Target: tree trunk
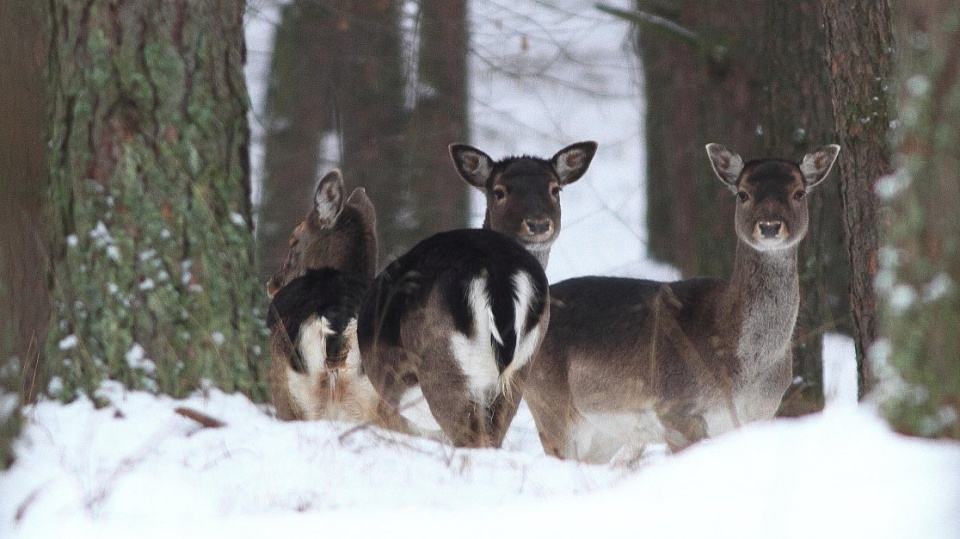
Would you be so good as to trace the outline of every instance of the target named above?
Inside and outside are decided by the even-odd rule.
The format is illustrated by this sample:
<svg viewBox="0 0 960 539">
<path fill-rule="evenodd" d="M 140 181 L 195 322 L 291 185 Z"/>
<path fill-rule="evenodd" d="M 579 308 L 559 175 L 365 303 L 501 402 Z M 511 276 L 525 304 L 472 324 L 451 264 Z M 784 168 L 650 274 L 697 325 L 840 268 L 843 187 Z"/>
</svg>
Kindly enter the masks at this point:
<svg viewBox="0 0 960 539">
<path fill-rule="evenodd" d="M 693 32 L 693 37 L 662 30 L 663 26 L 641 24 L 639 46 L 644 68 L 647 103 L 646 129 L 648 164 L 647 170 L 649 251 L 653 257 L 679 266 L 684 275 L 729 275 L 732 265 L 735 241 L 733 222 L 734 205 L 728 191 L 714 179 L 703 147 L 710 142 L 720 142 L 746 157 L 756 156 L 759 149 L 757 131 L 762 94 L 757 75 L 762 27 L 755 22 L 764 13 L 765 1 L 745 0 L 735 10 L 720 0 L 676 2 L 671 10 L 659 5 L 651 10 L 648 0 L 637 0 L 638 11 L 662 16 Z"/>
<path fill-rule="evenodd" d="M 878 269 L 878 232 L 879 218 L 875 195 L 875 185 L 878 179 L 890 172 L 891 149 L 887 138 L 891 117 L 890 83 L 892 79 L 891 58 L 892 44 L 891 19 L 888 2 L 823 0 L 827 42 L 827 57 L 832 85 L 832 99 L 836 130 L 842 150 L 838 162 L 846 248 L 850 254 L 851 274 L 851 302 L 858 362 L 859 391 L 862 396 L 872 385 L 873 378 L 865 361 L 866 353 L 877 335 L 877 309 L 873 285 Z"/>
<path fill-rule="evenodd" d="M 405 80 L 402 67 L 402 50 L 399 31 L 400 7 L 397 1 L 392 0 L 356 2 L 342 0 L 336 25 L 339 45 L 333 79 L 338 88 L 337 108 L 343 156 L 342 167 L 347 181 L 365 187 L 377 211 L 380 260 L 385 262 L 406 251 L 418 240 L 413 217 L 409 175 L 405 172 L 404 139 L 406 117 L 404 106 Z"/>
<path fill-rule="evenodd" d="M 110 378 L 132 387 L 183 396 L 208 380 L 228 391 L 241 390 L 259 398 L 264 394 L 259 365 L 264 343 L 263 286 L 255 277 L 251 219 L 245 84 L 243 78 L 242 0 L 127 1 L 121 4 L 104 0 L 70 1 L 52 3 L 49 87 L 52 118 L 50 141 L 53 321 L 46 351 L 53 377 L 47 390 L 65 400 L 82 391 L 93 397 L 102 379 Z"/>
<path fill-rule="evenodd" d="M 834 123 L 830 92 L 830 77 L 823 50 L 824 40 L 822 14 L 817 0 L 807 0 L 787 3 L 766 11 L 764 23 L 764 47 L 761 56 L 761 75 L 767 90 L 761 120 L 763 154 L 798 160 L 809 151 L 834 141 Z M 839 180 L 831 179 L 820 187 L 808 200 L 811 226 L 798 254 L 801 301 L 794 341 L 793 354 L 795 383 L 784 399 L 779 415 L 796 416 L 821 410 L 824 405 L 822 351 L 824 331 L 852 332 L 849 310 L 849 268 L 848 255 L 842 242 L 842 233 Z"/>
<path fill-rule="evenodd" d="M 312 194 L 320 171 L 321 162 L 338 163 L 339 156 L 322 156 L 321 144 L 325 136 L 333 127 L 333 90 L 335 83 L 331 78 L 336 47 L 331 46 L 330 36 L 335 35 L 336 19 L 331 10 L 313 0 L 298 0 L 282 8 L 280 25 L 277 29 L 267 96 L 265 150 L 262 192 L 258 213 L 257 232 L 260 265 L 259 280 L 264 283 L 282 264 L 288 251 L 287 241 L 292 230 L 312 206 Z"/>
<path fill-rule="evenodd" d="M 878 193 L 884 201 L 885 230 L 878 287 L 882 300 L 884 345 L 877 347 L 886 352 L 880 360 L 893 366 L 897 371 L 881 382 L 881 388 L 894 392 L 885 402 L 885 412 L 895 430 L 913 435 L 960 439 L 960 290 L 960 222 L 957 218 L 957 207 L 960 202 L 960 24 L 960 4 L 951 0 L 922 0 L 898 3 L 896 15 L 900 88 L 899 117 L 902 122 L 897 160 L 898 172 L 878 182 Z"/>
<path fill-rule="evenodd" d="M 0 57 L 0 136 L 0 227 L 0 312 L 4 313 L 0 326 L 0 402 L 5 403 L 0 408 L 0 470 L 5 469 L 13 459 L 11 444 L 19 429 L 19 408 L 8 404 L 26 402 L 35 398 L 37 387 L 37 372 L 42 359 L 40 352 L 49 316 L 49 307 L 43 270 L 47 262 L 43 246 L 46 235 L 43 202 L 48 180 L 42 135 L 44 113 L 43 60 L 46 55 L 41 10 L 27 0 L 0 3 L 0 50 L 6 51 Z"/>
<path fill-rule="evenodd" d="M 467 135 L 467 48 L 468 40 L 466 0 L 421 0 L 416 102 L 408 129 L 409 172 L 414 200 L 416 235 L 422 238 L 441 231 L 468 226 L 469 198 L 469 187 L 456 176 L 447 147 L 454 142 L 466 141 Z"/>
</svg>

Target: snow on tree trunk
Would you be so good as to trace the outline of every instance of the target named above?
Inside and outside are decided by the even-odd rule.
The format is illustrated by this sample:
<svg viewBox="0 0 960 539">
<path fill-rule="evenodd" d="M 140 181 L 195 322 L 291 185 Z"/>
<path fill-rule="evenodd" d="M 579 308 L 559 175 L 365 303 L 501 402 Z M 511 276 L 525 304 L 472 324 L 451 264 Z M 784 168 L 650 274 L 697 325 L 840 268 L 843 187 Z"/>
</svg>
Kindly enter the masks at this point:
<svg viewBox="0 0 960 539">
<path fill-rule="evenodd" d="M 873 283 L 878 269 L 877 262 L 879 214 L 874 192 L 875 182 L 890 171 L 890 146 L 887 139 L 891 108 L 892 40 L 889 3 L 863 0 L 823 0 L 827 42 L 827 58 L 831 72 L 833 109 L 837 132 L 842 150 L 837 161 L 841 191 L 846 248 L 850 254 L 851 274 L 851 302 L 858 362 L 859 388 L 861 395 L 870 388 L 873 379 L 863 358 L 877 335 L 877 310 Z"/>
<path fill-rule="evenodd" d="M 182 396 L 208 381 L 229 391 L 240 390 L 259 398 L 264 394 L 259 365 L 265 337 L 262 308 L 265 292 L 255 273 L 251 218 L 248 153 L 247 96 L 242 70 L 245 54 L 242 29 L 243 0 L 85 1 L 68 0 L 51 4 L 49 69 L 52 268 L 51 279 L 54 313 L 47 345 L 51 394 L 68 400 L 83 392 L 93 396 L 102 378 L 116 379 L 130 387 Z"/>
<path fill-rule="evenodd" d="M 878 181 L 878 193 L 884 201 L 885 230 L 877 285 L 884 313 L 882 331 L 885 339 L 878 343 L 874 355 L 897 371 L 891 378 L 881 377 L 883 382 L 900 382 L 893 386 L 883 383 L 880 388 L 893 391 L 893 397 L 885 402 L 886 415 L 896 430 L 926 437 L 946 437 L 960 440 L 960 259 L 960 220 L 956 219 L 960 200 L 960 6 L 954 0 L 920 0 L 898 3 L 896 18 L 900 88 L 899 117 L 902 124 L 898 138 L 897 172 Z"/>
</svg>

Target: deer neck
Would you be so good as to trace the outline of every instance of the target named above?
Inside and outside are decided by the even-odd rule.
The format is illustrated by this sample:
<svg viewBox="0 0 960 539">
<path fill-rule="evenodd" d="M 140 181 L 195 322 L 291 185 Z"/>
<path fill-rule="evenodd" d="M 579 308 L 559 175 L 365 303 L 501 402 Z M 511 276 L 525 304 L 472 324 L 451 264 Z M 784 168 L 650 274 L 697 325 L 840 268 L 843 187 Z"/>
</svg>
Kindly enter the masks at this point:
<svg viewBox="0 0 960 539">
<path fill-rule="evenodd" d="M 719 323 L 727 335 L 736 336 L 736 348 L 744 376 L 758 375 L 783 358 L 790 345 L 799 306 L 799 293 L 797 259 L 797 247 L 773 251 L 759 252 L 738 240 L 733 274 L 725 294 L 724 301 L 719 313 Z"/>
</svg>

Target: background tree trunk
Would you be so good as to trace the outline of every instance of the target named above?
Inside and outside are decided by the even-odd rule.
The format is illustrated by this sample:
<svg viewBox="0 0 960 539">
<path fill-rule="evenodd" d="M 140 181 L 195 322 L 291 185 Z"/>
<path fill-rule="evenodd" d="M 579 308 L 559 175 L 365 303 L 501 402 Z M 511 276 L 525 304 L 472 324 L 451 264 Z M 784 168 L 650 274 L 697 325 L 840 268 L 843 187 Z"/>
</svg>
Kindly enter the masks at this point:
<svg viewBox="0 0 960 539">
<path fill-rule="evenodd" d="M 875 185 L 878 179 L 890 172 L 890 145 L 887 138 L 891 117 L 891 100 L 889 94 L 892 79 L 891 56 L 892 47 L 891 16 L 888 2 L 823 0 L 828 62 L 832 84 L 832 100 L 838 143 L 842 148 L 838 162 L 846 248 L 850 255 L 851 309 L 854 322 L 860 396 L 870 389 L 873 377 L 865 360 L 866 353 L 877 335 L 877 309 L 873 285 L 878 269 L 878 237 L 879 217 L 875 196 Z"/>
<path fill-rule="evenodd" d="M 899 115 L 902 125 L 897 159 L 899 172 L 878 182 L 878 194 L 887 201 L 884 207 L 886 226 L 878 289 L 881 293 L 884 316 L 883 333 L 888 342 L 880 347 L 897 372 L 883 383 L 895 393 L 885 403 L 886 414 L 893 427 L 901 432 L 928 437 L 947 437 L 960 440 L 960 290 L 960 222 L 957 218 L 957 207 L 960 202 L 960 24 L 960 3 L 948 0 L 924 0 L 897 3 L 896 22 L 900 83 Z"/>
<path fill-rule="evenodd" d="M 733 229 L 734 205 L 727 189 L 714 179 L 703 147 L 710 142 L 721 142 L 747 159 L 759 156 L 757 129 L 763 92 L 758 80 L 758 61 L 762 40 L 762 25 L 756 23 L 765 11 L 766 1 L 743 0 L 735 10 L 726 2 L 711 0 L 704 2 L 684 1 L 666 4 L 637 0 L 638 11 L 662 17 L 692 32 L 692 36 L 640 22 L 639 48 L 643 63 L 647 104 L 646 127 L 648 165 L 647 176 L 649 251 L 652 257 L 678 266 L 685 276 L 702 275 L 727 276 L 732 268 L 735 240 Z"/>
<path fill-rule="evenodd" d="M 416 101 L 408 128 L 407 144 L 408 164 L 414 202 L 416 237 L 422 238 L 443 230 L 468 226 L 469 198 L 468 186 L 458 178 L 454 171 L 448 149 L 449 144 L 467 140 L 468 129 L 467 108 L 467 45 L 469 40 L 466 0 L 421 0 L 419 23 L 419 58 L 417 73 Z"/>
<path fill-rule="evenodd" d="M 336 18 L 329 8 L 313 0 L 298 0 L 282 8 L 280 25 L 276 32 L 266 106 L 265 160 L 257 226 L 260 268 L 260 281 L 264 282 L 282 265 L 288 250 L 287 240 L 294 227 L 312 206 L 312 195 L 319 176 L 327 170 L 319 170 L 321 164 L 337 163 L 339 156 L 324 156 L 321 146 L 324 136 L 333 129 L 333 104 L 335 81 L 330 79 L 337 48 L 331 45 L 331 36 L 336 36 Z"/>
<path fill-rule="evenodd" d="M 93 398 L 102 378 L 113 378 L 132 388 L 184 395 L 209 380 L 226 390 L 240 390 L 262 398 L 259 359 L 264 346 L 263 286 L 255 277 L 251 217 L 244 73 L 243 0 L 130 1 L 119 4 L 103 0 L 58 2 L 52 11 L 49 80 L 52 131 L 50 140 L 53 322 L 46 347 L 53 377 L 48 391 L 66 400 L 83 390 Z"/>
<path fill-rule="evenodd" d="M 835 140 L 833 112 L 830 96 L 830 76 L 825 57 L 823 23 L 819 0 L 806 0 L 781 4 L 765 11 L 764 38 L 760 71 L 766 89 L 761 122 L 761 154 L 800 160 L 805 153 Z M 822 351 L 824 331 L 852 332 L 849 310 L 849 262 L 842 235 L 839 181 L 833 178 L 818 188 L 808 200 L 811 226 L 806 239 L 800 244 L 799 259 L 801 304 L 795 333 L 793 354 L 795 379 L 800 379 L 785 396 L 780 415 L 795 416 L 821 410 L 824 405 Z"/>
<path fill-rule="evenodd" d="M 15 404 L 32 400 L 37 390 L 37 371 L 42 360 L 41 351 L 50 314 L 43 269 L 46 265 L 44 195 L 48 185 L 44 147 L 42 140 L 44 108 L 43 65 L 46 43 L 41 9 L 28 0 L 14 0 L 0 3 L 0 70 L 0 207 L 0 310 L 3 314 L 0 324 L 0 461 L 0 469 L 6 468 L 12 460 L 11 443 L 19 429 L 19 412 Z"/>
</svg>

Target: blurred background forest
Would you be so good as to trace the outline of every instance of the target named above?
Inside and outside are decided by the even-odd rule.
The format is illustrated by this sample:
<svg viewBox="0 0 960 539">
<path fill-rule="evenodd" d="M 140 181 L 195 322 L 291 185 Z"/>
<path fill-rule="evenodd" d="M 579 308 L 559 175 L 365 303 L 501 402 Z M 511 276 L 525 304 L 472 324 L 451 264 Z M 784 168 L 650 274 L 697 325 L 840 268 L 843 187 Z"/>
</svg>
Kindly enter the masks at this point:
<svg viewBox="0 0 960 539">
<path fill-rule="evenodd" d="M 828 331 L 855 337 L 862 393 L 874 380 L 863 358 L 880 331 L 875 278 L 880 270 L 880 210 L 873 186 L 891 172 L 896 140 L 894 34 L 903 35 L 915 54 L 948 51 L 956 35 L 916 40 L 949 5 L 931 1 L 895 12 L 888 3 L 805 0 L 799 2 L 656 0 L 613 1 L 309 0 L 211 2 L 207 21 L 231 21 L 199 28 L 227 44 L 225 58 L 244 59 L 249 92 L 232 83 L 215 99 L 249 105 L 250 145 L 245 144 L 246 126 L 238 125 L 233 159 L 251 158 L 237 170 L 240 196 L 212 184 L 210 192 L 227 198 L 212 214 L 238 226 L 238 237 L 214 238 L 236 251 L 220 278 L 239 287 L 232 309 L 263 309 L 262 284 L 281 261 L 290 229 L 305 214 L 316 179 L 327 169 L 340 166 L 349 185 L 366 187 L 378 210 L 382 266 L 431 232 L 479 224 L 481 208 L 452 168 L 446 146 L 454 142 L 471 143 L 496 158 L 525 152 L 545 157 L 577 140 L 598 140 L 601 148 L 586 178 L 564 191 L 564 228 L 547 272 L 553 281 L 580 274 L 618 274 L 649 278 L 730 274 L 734 241 L 729 193 L 712 178 L 702 146 L 720 141 L 747 158 L 769 156 L 799 159 L 807 150 L 832 142 L 843 146 L 837 172 L 811 199 L 813 227 L 801 250 L 801 311 L 795 341 L 795 384 L 785 401 L 783 415 L 803 414 L 823 406 L 821 340 Z M 75 74 L 90 70 L 107 81 L 117 75 L 121 91 L 89 95 L 94 118 L 100 107 L 122 127 L 150 125 L 166 85 L 155 85 L 143 100 L 122 69 L 96 71 L 93 60 L 113 61 L 110 53 L 89 56 L 87 46 L 122 52 L 125 45 L 85 41 L 84 25 L 98 24 L 71 0 L 53 13 L 27 0 L 13 0 L 0 6 L 0 39 L 4 46 L 0 98 L 0 174 L 4 193 L 0 215 L 0 294 L 8 316 L 0 333 L 3 387 L 29 401 L 48 385 L 43 363 L 56 373 L 84 321 L 64 299 L 71 237 L 69 220 L 87 204 L 77 192 L 48 201 L 61 185 L 99 174 L 103 166 L 62 172 L 75 165 L 70 145 L 82 128 L 57 138 L 87 94 L 63 90 Z M 140 17 L 112 19 L 117 36 L 148 34 L 146 1 L 132 2 Z M 243 360 L 256 377 L 260 343 L 244 342 Z M 146 356 L 177 355 L 175 345 L 156 338 L 164 353 L 147 344 Z M 127 130 L 86 130 L 96 145 Z M 126 13 L 100 0 L 84 8 L 109 14 Z M 168 321 L 155 316 L 146 322 L 152 336 Z M 229 330 L 256 334 L 234 317 Z M 129 288 L 142 288 L 144 276 L 133 271 Z M 134 350 L 129 339 L 102 349 Z M 136 335 L 137 317 L 118 317 Z M 202 10 L 189 2 L 175 2 L 176 10 Z M 157 140 L 184 132 L 155 129 Z M 130 241 L 135 246 L 153 232 L 136 232 Z M 243 234 L 255 234 L 255 259 Z M 220 348 L 225 334 L 217 332 L 211 346 Z M 147 71 L 161 69 L 144 54 Z M 931 66 L 951 66 L 955 54 Z M 236 34 L 241 13 L 246 36 Z M 195 278 L 181 262 L 173 268 Z"/>
</svg>

